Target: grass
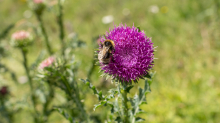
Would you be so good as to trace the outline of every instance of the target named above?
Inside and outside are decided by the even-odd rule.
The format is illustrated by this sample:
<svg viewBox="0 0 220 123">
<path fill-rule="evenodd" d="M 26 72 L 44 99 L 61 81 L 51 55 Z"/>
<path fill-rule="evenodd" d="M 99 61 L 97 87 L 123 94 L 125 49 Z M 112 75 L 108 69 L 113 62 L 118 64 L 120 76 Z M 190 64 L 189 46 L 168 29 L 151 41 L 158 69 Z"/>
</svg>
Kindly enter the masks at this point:
<svg viewBox="0 0 220 123">
<path fill-rule="evenodd" d="M 93 57 L 92 38 L 106 32 L 109 28 L 113 28 L 113 24 L 103 24 L 101 20 L 103 16 L 110 15 L 114 16 L 114 24 L 117 25 L 121 23 L 131 26 L 133 25 L 141 27 L 141 30 L 145 30 L 146 35 L 152 38 L 155 46 L 158 46 L 155 56 L 156 57 L 154 69 L 157 73 L 151 88 L 152 92 L 147 96 L 148 100 L 148 104 L 142 107 L 148 114 L 140 115 L 146 119 L 146 122 L 157 123 L 159 122 L 168 123 L 172 122 L 177 123 L 184 123 L 188 122 L 199 123 L 203 122 L 216 123 L 220 121 L 220 83 L 219 85 L 220 55 L 219 51 L 220 45 L 220 17 L 219 8 L 220 2 L 216 0 L 204 1 L 199 1 L 183 0 L 179 1 L 171 0 L 164 1 L 160 0 L 149 1 L 143 0 L 136 1 L 128 0 L 119 0 L 121 1 L 111 0 L 104 1 L 98 0 L 88 0 L 74 1 L 66 0 L 64 4 L 64 20 L 66 32 L 66 36 L 73 32 L 79 33 L 79 38 L 87 43 L 87 48 L 76 49 L 76 59 L 81 60 L 79 78 L 85 78 Z M 30 12 L 26 3 L 21 1 L 8 0 L 6 1 L 0 0 L 0 31 L 12 23 L 16 23 L 16 26 L 11 33 L 19 29 L 28 29 L 38 24 L 35 17 L 32 14 L 31 18 L 24 18 L 24 12 Z M 58 36 L 59 36 L 55 15 L 57 12 L 57 7 L 51 7 L 48 11 L 44 13 L 44 19 L 47 31 L 55 51 L 60 47 Z M 5 62 L 13 70 L 17 72 L 19 76 L 24 75 L 24 70 L 19 65 L 20 63 L 14 59 L 21 58 L 17 50 L 12 49 L 8 45 L 11 56 L 2 62 Z M 39 34 L 34 46 L 30 48 L 30 53 L 28 56 L 31 62 L 35 60 L 35 55 L 39 53 L 41 49 L 46 47 Z M 14 101 L 17 96 L 20 98 L 28 92 L 27 85 L 16 85 L 9 81 L 7 81 L 10 86 L 13 95 L 17 95 L 13 99 Z M 101 88 L 100 79 L 97 66 L 92 77 L 92 82 Z M 23 112 L 16 117 L 17 123 L 22 122 L 28 122 L 30 118 L 26 118 L 30 115 Z M 51 118 L 50 122 L 65 122 L 65 119 L 56 113 Z M 149 11 L 151 5 L 156 5 L 159 9 L 159 13 L 153 13 Z M 123 11 L 126 7 L 130 12 L 129 16 L 123 15 Z M 90 102 L 94 100 L 94 96 L 88 95 L 85 97 Z M 87 103 L 88 110 L 92 111 L 93 106 L 91 103 Z M 2 42 L 8 44 L 9 38 Z M 101 111 L 98 110 L 93 113 L 97 114 Z M 142 84 L 142 81 L 137 84 Z"/>
</svg>

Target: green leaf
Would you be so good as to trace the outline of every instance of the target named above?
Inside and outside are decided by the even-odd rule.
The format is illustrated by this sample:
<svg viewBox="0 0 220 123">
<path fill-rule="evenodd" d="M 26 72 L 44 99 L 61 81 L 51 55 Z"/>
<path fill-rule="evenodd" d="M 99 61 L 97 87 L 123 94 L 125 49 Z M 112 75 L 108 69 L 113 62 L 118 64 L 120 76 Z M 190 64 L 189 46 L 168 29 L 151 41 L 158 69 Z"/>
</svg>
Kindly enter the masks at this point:
<svg viewBox="0 0 220 123">
<path fill-rule="evenodd" d="M 145 101 L 143 101 L 139 104 L 142 105 L 143 104 L 147 104 L 147 102 Z"/>
<path fill-rule="evenodd" d="M 91 89 L 93 90 L 94 94 L 98 94 L 98 92 L 95 87 L 96 86 L 92 86 Z"/>
<path fill-rule="evenodd" d="M 93 109 L 95 112 L 96 108 L 97 108 L 103 105 L 100 103 L 99 104 L 95 104 Z"/>
<path fill-rule="evenodd" d="M 141 31 L 140 28 L 141 27 L 137 27 L 139 33 Z"/>
<path fill-rule="evenodd" d="M 103 95 L 102 97 L 102 92 L 99 92 L 96 88 L 96 87 L 91 84 L 88 80 L 80 79 L 83 83 L 84 82 L 88 87 L 89 85 L 89 89 L 90 87 L 93 91 L 95 95 L 96 94 L 97 95 L 99 100 L 104 100 Z"/>
<path fill-rule="evenodd" d="M 114 112 L 116 112 L 120 111 L 119 102 L 118 104 L 118 100 L 119 99 L 115 98 L 115 102 L 113 102 L 114 108 Z"/>
<path fill-rule="evenodd" d="M 139 109 L 136 114 L 141 114 L 146 113 L 144 110 Z"/>
<path fill-rule="evenodd" d="M 6 37 L 9 32 L 15 25 L 16 24 L 12 24 L 10 25 L 0 33 L 0 39 L 2 39 Z"/>
<path fill-rule="evenodd" d="M 152 84 L 152 79 L 150 79 L 148 80 L 149 86 Z"/>
<path fill-rule="evenodd" d="M 122 122 L 121 116 L 120 118 L 119 116 L 114 120 L 117 121 L 118 123 Z"/>
<path fill-rule="evenodd" d="M 98 94 L 99 101 L 100 100 L 102 100 L 102 92 L 101 90 Z"/>
<path fill-rule="evenodd" d="M 108 105 L 112 107 L 114 107 L 112 103 L 105 100 L 103 101 L 102 101 L 98 104 L 93 105 L 95 106 L 93 109 L 95 112 L 96 108 L 97 108 L 103 105 L 105 106 Z"/>
<path fill-rule="evenodd" d="M 72 117 L 68 117 L 70 116 L 65 112 L 63 112 L 65 111 L 59 108 L 55 108 L 53 109 L 57 111 L 62 115 L 68 120 L 72 123 L 74 119 Z"/>
<path fill-rule="evenodd" d="M 141 88 L 139 88 L 139 100 L 141 100 L 144 95 L 144 90 Z"/>
<path fill-rule="evenodd" d="M 151 79 L 152 78 L 150 74 L 149 73 L 148 71 L 147 73 L 144 77 Z"/>
<path fill-rule="evenodd" d="M 125 90 L 128 94 L 129 92 L 134 86 L 135 85 L 133 85 L 126 87 Z"/>
<path fill-rule="evenodd" d="M 113 107 L 112 105 L 111 110 L 112 115 L 115 111 L 114 110 L 114 106 Z"/>
<path fill-rule="evenodd" d="M 148 79 L 145 79 L 145 84 L 144 91 L 147 92 L 145 91 L 150 92 L 151 92 L 149 82 L 148 84 Z"/>
<path fill-rule="evenodd" d="M 139 117 L 136 117 L 135 120 L 135 122 L 141 122 L 146 120 Z"/>
</svg>

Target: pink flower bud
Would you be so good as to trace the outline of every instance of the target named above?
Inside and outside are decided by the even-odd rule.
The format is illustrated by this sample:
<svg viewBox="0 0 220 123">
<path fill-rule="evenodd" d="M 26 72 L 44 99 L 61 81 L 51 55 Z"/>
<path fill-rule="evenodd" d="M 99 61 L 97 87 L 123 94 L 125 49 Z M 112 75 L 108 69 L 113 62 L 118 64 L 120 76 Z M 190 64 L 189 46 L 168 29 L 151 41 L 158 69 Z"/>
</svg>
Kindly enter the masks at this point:
<svg viewBox="0 0 220 123">
<path fill-rule="evenodd" d="M 20 31 L 16 32 L 12 34 L 12 38 L 15 40 L 21 40 L 28 39 L 30 37 L 30 33 L 25 31 Z"/>
<path fill-rule="evenodd" d="M 30 33 L 26 31 L 25 31 L 21 30 L 23 31 L 18 31 L 12 34 L 11 38 L 11 42 L 13 46 L 18 47 L 24 47 L 29 45 L 30 44 L 31 44 L 33 38 L 32 37 Z"/>
<path fill-rule="evenodd" d="M 50 57 L 46 59 L 40 64 L 39 68 L 42 69 L 51 65 L 55 60 L 55 58 L 54 57 Z"/>
<path fill-rule="evenodd" d="M 33 0 L 34 3 L 38 4 L 43 3 L 44 0 Z"/>
</svg>

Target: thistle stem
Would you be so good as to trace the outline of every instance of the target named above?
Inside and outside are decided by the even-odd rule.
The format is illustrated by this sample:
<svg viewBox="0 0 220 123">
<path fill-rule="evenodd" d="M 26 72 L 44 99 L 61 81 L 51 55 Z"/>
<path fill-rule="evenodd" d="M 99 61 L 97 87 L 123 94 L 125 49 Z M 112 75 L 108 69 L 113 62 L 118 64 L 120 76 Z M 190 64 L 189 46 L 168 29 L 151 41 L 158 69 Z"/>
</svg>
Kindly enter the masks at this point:
<svg viewBox="0 0 220 123">
<path fill-rule="evenodd" d="M 5 105 L 5 101 L 4 98 L 1 98 L 0 100 L 1 104 L 0 107 L 4 118 L 5 117 L 8 121 L 10 123 L 14 122 L 13 121 L 13 118 L 11 112 L 10 113 Z"/>
<path fill-rule="evenodd" d="M 50 55 L 53 55 L 53 51 L 51 49 L 51 45 L 50 47 L 48 36 L 45 29 L 41 16 L 41 15 L 36 14 L 38 22 L 40 23 L 40 27 L 45 40 L 47 49 Z"/>
<path fill-rule="evenodd" d="M 48 107 L 51 102 L 52 102 L 54 95 L 54 90 L 53 86 L 49 85 L 48 84 L 49 90 L 49 95 L 47 96 L 45 104 L 43 106 L 43 112 L 44 116 L 47 116 L 42 120 L 46 122 L 47 122 L 48 118 L 48 117 L 52 112 L 52 110 L 49 110 L 48 112 Z"/>
<path fill-rule="evenodd" d="M 65 56 L 65 50 L 64 52 L 65 48 L 64 37 L 64 33 L 63 18 L 63 7 L 61 3 L 61 0 L 58 0 L 59 13 L 57 18 L 58 20 L 59 29 L 60 33 L 60 36 L 59 36 L 62 48 L 61 47 L 62 50 L 62 54 L 64 58 Z"/>
<path fill-rule="evenodd" d="M 21 48 L 21 50 L 23 58 L 23 65 L 25 69 L 27 77 L 28 77 L 28 80 L 29 86 L 31 90 L 31 99 L 33 106 L 35 112 L 37 113 L 36 106 L 35 95 L 34 97 L 33 91 L 34 87 L 33 89 L 32 79 L 30 75 L 30 72 L 28 67 L 27 54 L 27 49 L 23 48 Z M 35 123 L 36 122 L 38 122 L 38 120 L 36 116 L 34 116 Z"/>
<path fill-rule="evenodd" d="M 95 67 L 95 62 L 96 62 L 93 58 L 92 64 L 88 72 L 87 77 L 90 81 L 91 77 L 91 76 L 94 71 Z"/>
<path fill-rule="evenodd" d="M 127 94 L 126 87 L 128 86 L 124 85 L 124 90 L 122 94 L 123 104 L 123 108 L 124 120 L 123 118 L 124 123 L 129 123 L 129 119 L 128 112 L 129 109 L 128 108 L 127 101 L 128 103 Z"/>
<path fill-rule="evenodd" d="M 74 86 L 72 90 L 70 86 L 70 85 L 67 79 L 63 76 L 61 77 L 63 81 L 63 82 L 67 89 L 67 93 L 73 101 L 75 101 L 76 104 L 81 113 L 82 119 L 82 120 L 86 120 L 87 122 L 88 123 L 89 123 L 89 120 L 83 105 L 80 100 L 80 99 L 79 95 L 77 91 L 76 92 L 71 91 L 73 90 L 77 90 L 76 89 Z M 73 94 L 75 93 L 77 95 L 74 96 Z"/>
</svg>

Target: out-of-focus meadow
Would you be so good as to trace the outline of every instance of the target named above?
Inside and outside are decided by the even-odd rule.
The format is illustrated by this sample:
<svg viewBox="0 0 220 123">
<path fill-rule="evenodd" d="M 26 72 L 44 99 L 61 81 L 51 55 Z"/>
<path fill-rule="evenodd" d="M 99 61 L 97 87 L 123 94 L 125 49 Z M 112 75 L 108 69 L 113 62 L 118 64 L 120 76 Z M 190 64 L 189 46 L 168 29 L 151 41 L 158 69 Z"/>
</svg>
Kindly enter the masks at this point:
<svg viewBox="0 0 220 123">
<path fill-rule="evenodd" d="M 220 122 L 220 56 L 220 1 L 216 0 L 165 0 L 156 0 L 152 1 L 148 0 L 65 0 L 64 5 L 64 16 L 65 34 L 67 38 L 74 33 L 78 33 L 79 39 L 86 42 L 86 47 L 75 49 L 76 59 L 81 60 L 78 77 L 86 78 L 88 71 L 92 64 L 94 45 L 93 38 L 103 34 L 115 25 L 124 24 L 138 26 L 145 31 L 146 35 L 152 38 L 154 46 L 158 46 L 155 56 L 156 58 L 154 68 L 156 72 L 153 83 L 151 86 L 152 92 L 147 96 L 148 104 L 141 107 L 148 113 L 142 115 L 146 120 L 145 122 L 157 123 L 161 122 L 168 123 L 215 123 Z M 10 32 L 10 34 L 20 29 L 28 29 L 38 25 L 36 18 L 24 0 L 0 0 L 0 32 L 12 23 L 16 25 Z M 57 9 L 55 5 L 56 1 L 50 0 L 50 6 L 43 15 L 47 32 L 48 32 L 50 41 L 55 51 L 60 47 L 58 27 L 55 23 L 57 21 L 56 17 Z M 18 78 L 22 81 L 22 77 L 25 73 L 24 69 L 20 66 L 21 59 L 20 54 L 17 49 L 14 49 L 9 45 L 10 35 L 2 41 L 5 45 L 10 56 L 3 60 L 9 68 L 17 73 Z M 7 73 L 0 80 L 0 85 L 9 85 L 11 93 L 11 102 L 24 99 L 29 89 L 27 84 L 14 84 Z M 29 49 L 29 56 L 30 62 L 34 61 L 36 57 L 45 46 L 39 34 L 33 44 Z M 110 88 L 111 84 L 108 80 L 107 84 L 103 84 L 103 78 L 100 77 L 99 68 L 97 65 L 90 81 L 100 89 L 104 88 Z M 93 95 L 85 95 L 86 110 L 93 111 L 93 104 L 98 101 Z M 15 123 L 29 122 L 30 118 L 28 113 L 22 111 L 15 116 Z M 50 118 L 49 122 L 54 123 L 67 122 L 60 114 L 54 113 Z M 101 116 L 107 114 L 99 108 L 93 113 Z M 57 95 L 56 100 L 62 101 L 61 96 Z M 142 80 L 137 84 L 142 85 Z M 40 31 L 36 27 L 34 31 Z M 132 94 L 137 93 L 133 89 Z"/>
</svg>

